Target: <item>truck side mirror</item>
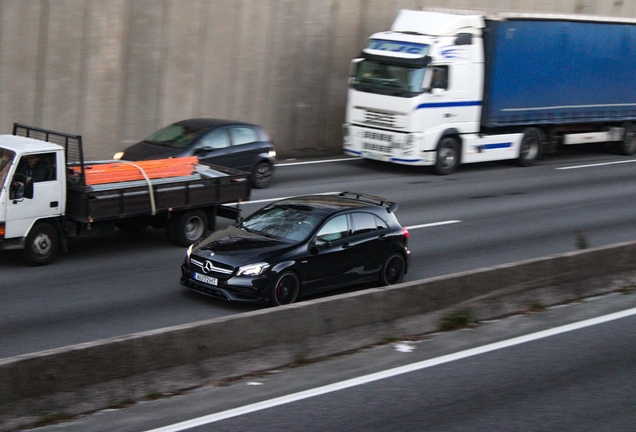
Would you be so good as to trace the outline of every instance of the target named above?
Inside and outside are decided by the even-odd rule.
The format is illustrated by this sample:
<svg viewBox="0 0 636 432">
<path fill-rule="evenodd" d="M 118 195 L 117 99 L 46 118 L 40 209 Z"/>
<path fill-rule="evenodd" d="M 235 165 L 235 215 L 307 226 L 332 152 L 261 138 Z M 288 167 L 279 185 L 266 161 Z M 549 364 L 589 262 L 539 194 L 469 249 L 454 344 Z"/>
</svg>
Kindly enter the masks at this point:
<svg viewBox="0 0 636 432">
<path fill-rule="evenodd" d="M 365 59 L 363 58 L 356 58 L 351 61 L 350 64 L 349 70 L 348 83 L 351 84 L 354 80 L 357 75 L 358 66 L 360 62 L 361 62 Z"/>
</svg>

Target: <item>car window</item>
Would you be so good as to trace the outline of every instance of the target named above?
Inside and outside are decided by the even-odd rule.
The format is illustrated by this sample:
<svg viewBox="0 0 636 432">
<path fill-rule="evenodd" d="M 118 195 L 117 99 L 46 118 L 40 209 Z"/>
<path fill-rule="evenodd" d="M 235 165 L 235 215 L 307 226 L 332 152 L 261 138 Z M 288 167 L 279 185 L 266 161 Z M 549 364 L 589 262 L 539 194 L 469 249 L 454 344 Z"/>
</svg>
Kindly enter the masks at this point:
<svg viewBox="0 0 636 432">
<path fill-rule="evenodd" d="M 292 206 L 272 205 L 260 210 L 247 218 L 242 222 L 240 226 L 247 231 L 265 236 L 288 241 L 300 241 L 308 237 L 319 223 L 320 219 Z"/>
<path fill-rule="evenodd" d="M 217 129 L 212 131 L 202 138 L 196 145 L 196 149 L 218 149 L 228 147 L 230 146 L 229 138 L 225 129 Z"/>
<path fill-rule="evenodd" d="M 157 131 L 143 141 L 145 141 L 153 144 L 180 149 L 185 149 L 190 147 L 204 131 L 201 129 L 179 125 L 169 125 Z"/>
<path fill-rule="evenodd" d="M 317 234 L 316 239 L 324 241 L 332 241 L 340 239 L 346 237 L 348 234 L 348 221 L 346 215 L 340 215 L 330 220 L 321 228 Z"/>
<path fill-rule="evenodd" d="M 258 134 L 254 128 L 243 126 L 231 128 L 231 136 L 233 145 L 238 145 L 250 143 L 258 141 Z"/>
<path fill-rule="evenodd" d="M 353 222 L 353 235 L 361 234 L 375 231 L 383 229 L 386 229 L 386 224 L 378 217 L 370 213 L 357 212 L 352 214 Z"/>
</svg>

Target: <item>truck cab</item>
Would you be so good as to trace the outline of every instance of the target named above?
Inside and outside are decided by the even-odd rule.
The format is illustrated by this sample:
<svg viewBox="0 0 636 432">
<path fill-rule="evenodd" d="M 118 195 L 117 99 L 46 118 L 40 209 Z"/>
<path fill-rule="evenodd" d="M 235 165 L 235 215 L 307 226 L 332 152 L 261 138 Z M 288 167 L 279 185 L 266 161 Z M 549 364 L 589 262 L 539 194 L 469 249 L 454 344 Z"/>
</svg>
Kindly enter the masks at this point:
<svg viewBox="0 0 636 432">
<path fill-rule="evenodd" d="M 64 214 L 66 198 L 65 167 L 64 148 L 56 144 L 16 135 L 0 135 L 0 250 L 23 249 L 28 236 L 37 236 L 40 252 L 45 253 L 47 248 L 59 246 L 59 232 L 52 238 L 34 229 L 41 221 L 55 220 Z M 47 224 L 49 228 L 57 224 Z M 37 255 L 31 258 L 37 261 Z"/>
<path fill-rule="evenodd" d="M 351 155 L 410 165 L 434 165 L 437 146 L 444 135 L 449 133 L 464 134 L 478 132 L 483 88 L 473 84 L 483 82 L 483 48 L 481 37 L 484 21 L 482 17 L 471 15 L 458 15 L 402 10 L 396 19 L 391 30 L 371 35 L 359 58 L 352 61 L 345 129 L 344 151 Z"/>
</svg>

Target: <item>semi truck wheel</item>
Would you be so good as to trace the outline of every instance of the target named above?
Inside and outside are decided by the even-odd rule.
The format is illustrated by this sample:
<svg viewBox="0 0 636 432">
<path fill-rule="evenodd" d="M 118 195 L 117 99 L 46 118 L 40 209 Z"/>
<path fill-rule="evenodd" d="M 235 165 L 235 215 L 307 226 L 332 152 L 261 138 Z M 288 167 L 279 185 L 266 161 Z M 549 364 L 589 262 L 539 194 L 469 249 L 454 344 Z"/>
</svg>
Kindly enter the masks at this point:
<svg viewBox="0 0 636 432">
<path fill-rule="evenodd" d="M 448 175 L 456 171 L 459 164 L 460 146 L 458 140 L 454 137 L 443 137 L 438 146 L 434 169 L 435 173 L 439 175 Z"/>
<path fill-rule="evenodd" d="M 186 247 L 200 239 L 206 232 L 208 224 L 206 214 L 201 210 L 189 210 L 176 215 L 170 220 L 166 229 L 166 233 L 170 241 L 175 244 Z"/>
<path fill-rule="evenodd" d="M 623 141 L 618 143 L 618 152 L 623 155 L 630 156 L 636 154 L 636 126 L 630 123 L 625 126 L 625 131 Z"/>
<path fill-rule="evenodd" d="M 35 225 L 28 234 L 25 245 L 24 253 L 27 263 L 32 266 L 40 266 L 49 264 L 54 260 L 58 253 L 60 245 L 60 241 L 58 232 L 55 227 L 48 223 L 42 222 Z"/>
<path fill-rule="evenodd" d="M 538 159 L 541 153 L 542 139 L 541 140 L 542 134 L 540 130 L 536 128 L 525 129 L 520 148 L 520 153 L 518 159 L 518 165 L 525 167 L 532 166 Z"/>
</svg>

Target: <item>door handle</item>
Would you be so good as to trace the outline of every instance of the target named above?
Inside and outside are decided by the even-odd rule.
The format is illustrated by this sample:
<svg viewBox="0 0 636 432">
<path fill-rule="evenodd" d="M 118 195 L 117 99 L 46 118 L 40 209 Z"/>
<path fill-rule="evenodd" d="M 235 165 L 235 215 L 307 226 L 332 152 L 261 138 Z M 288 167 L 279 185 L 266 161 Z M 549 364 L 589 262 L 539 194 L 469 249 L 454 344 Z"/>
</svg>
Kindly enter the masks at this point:
<svg viewBox="0 0 636 432">
<path fill-rule="evenodd" d="M 345 249 L 352 247 L 354 245 L 350 242 L 346 242 L 348 243 L 343 244 L 342 248 Z"/>
</svg>

